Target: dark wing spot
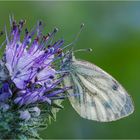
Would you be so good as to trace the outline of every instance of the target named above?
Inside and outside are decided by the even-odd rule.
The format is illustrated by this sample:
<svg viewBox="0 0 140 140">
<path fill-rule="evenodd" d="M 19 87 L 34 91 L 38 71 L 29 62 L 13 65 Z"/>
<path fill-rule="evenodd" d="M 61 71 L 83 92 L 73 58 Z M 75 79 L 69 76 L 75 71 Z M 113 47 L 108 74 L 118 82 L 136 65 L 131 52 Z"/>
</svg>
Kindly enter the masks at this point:
<svg viewBox="0 0 140 140">
<path fill-rule="evenodd" d="M 104 102 L 105 109 L 106 108 L 110 108 L 111 104 L 112 103 Z"/>
<path fill-rule="evenodd" d="M 119 86 L 116 82 L 116 81 L 113 80 L 113 82 L 112 89 L 116 91 L 117 91 Z"/>
</svg>

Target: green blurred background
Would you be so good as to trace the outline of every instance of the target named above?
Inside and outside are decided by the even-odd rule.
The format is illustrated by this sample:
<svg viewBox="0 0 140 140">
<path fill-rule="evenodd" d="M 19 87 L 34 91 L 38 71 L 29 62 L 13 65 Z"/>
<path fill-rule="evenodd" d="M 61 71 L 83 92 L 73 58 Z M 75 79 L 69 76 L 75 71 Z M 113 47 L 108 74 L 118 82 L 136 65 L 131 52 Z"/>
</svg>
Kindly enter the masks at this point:
<svg viewBox="0 0 140 140">
<path fill-rule="evenodd" d="M 31 28 L 35 24 L 38 19 L 42 19 L 46 24 L 44 32 L 52 31 L 53 27 L 59 27 L 59 32 L 56 38 L 64 37 L 65 41 L 65 45 L 69 43 L 73 40 L 75 35 L 78 31 L 81 23 L 85 23 L 85 27 L 80 36 L 79 40 L 76 45 L 75 49 L 82 48 L 93 48 L 93 52 L 89 54 L 90 53 L 81 52 L 74 54 L 79 58 L 87 60 L 99 66 L 108 72 L 121 82 L 128 91 L 132 96 L 134 101 L 135 106 L 135 110 L 134 114 L 128 117 L 118 121 L 110 123 L 102 123 L 86 120 L 81 118 L 73 109 L 67 99 L 63 104 L 65 108 L 57 114 L 57 121 L 52 123 L 48 128 L 48 129 L 41 132 L 42 137 L 47 138 L 57 138 L 61 139 L 66 138 L 75 138 L 79 139 L 94 138 L 140 138 L 140 69 L 140 2 L 99 2 L 95 1 L 85 2 L 84 1 L 80 2 L 67 2 L 69 1 L 57 2 L 53 1 L 28 2 L 0 2 L 0 28 L 2 29 L 5 22 L 8 26 L 8 20 L 9 14 L 13 13 L 17 19 L 27 19 L 27 25 Z"/>
</svg>

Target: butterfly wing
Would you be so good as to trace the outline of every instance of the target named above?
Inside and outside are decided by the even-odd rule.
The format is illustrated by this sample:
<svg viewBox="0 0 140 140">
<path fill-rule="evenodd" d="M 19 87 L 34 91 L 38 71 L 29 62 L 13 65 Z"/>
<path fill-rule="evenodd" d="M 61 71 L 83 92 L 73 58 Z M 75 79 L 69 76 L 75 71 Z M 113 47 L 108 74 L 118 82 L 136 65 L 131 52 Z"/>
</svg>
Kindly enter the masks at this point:
<svg viewBox="0 0 140 140">
<path fill-rule="evenodd" d="M 80 94 L 80 96 L 73 96 L 69 98 L 70 101 L 73 107 L 81 117 L 92 120 L 94 120 L 102 122 L 114 121 L 129 115 L 130 114 L 134 111 L 134 107 L 131 98 L 125 90 L 114 78 L 104 71 L 95 65 L 85 61 L 76 60 L 72 62 L 71 67 L 71 71 L 70 75 L 65 78 L 64 81 L 65 85 L 72 85 L 73 89 L 69 90 L 67 94 Z"/>
</svg>

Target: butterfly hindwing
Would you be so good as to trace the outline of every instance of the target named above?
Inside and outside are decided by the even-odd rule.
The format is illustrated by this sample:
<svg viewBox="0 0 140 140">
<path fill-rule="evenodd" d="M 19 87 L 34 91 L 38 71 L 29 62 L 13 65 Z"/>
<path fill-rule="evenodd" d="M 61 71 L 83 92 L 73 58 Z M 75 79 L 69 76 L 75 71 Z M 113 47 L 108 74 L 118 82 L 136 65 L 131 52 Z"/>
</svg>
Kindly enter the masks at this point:
<svg viewBox="0 0 140 140">
<path fill-rule="evenodd" d="M 133 104 L 131 98 L 127 93 L 123 87 L 111 76 L 98 67 L 86 61 L 74 60 L 71 65 L 71 69 L 70 76 L 66 76 L 64 83 L 67 85 L 72 85 L 73 89 L 69 90 L 68 93 L 71 94 L 75 93 L 76 94 L 81 94 L 78 96 L 74 96 L 69 98 L 70 101 L 73 107 L 78 113 L 81 117 L 93 120 L 104 122 L 113 121 L 121 118 L 127 116 L 132 113 L 134 109 Z"/>
</svg>

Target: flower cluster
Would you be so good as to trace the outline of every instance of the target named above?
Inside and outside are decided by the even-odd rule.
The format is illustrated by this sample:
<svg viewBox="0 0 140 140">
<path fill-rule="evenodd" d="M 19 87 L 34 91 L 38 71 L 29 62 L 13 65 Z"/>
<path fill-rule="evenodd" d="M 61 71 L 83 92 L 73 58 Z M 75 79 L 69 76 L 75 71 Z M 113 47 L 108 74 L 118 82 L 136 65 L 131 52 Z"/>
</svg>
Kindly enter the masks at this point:
<svg viewBox="0 0 140 140">
<path fill-rule="evenodd" d="M 55 111 L 54 108 L 61 108 L 61 100 L 55 100 L 62 97 L 63 99 L 64 92 L 72 87 L 66 87 L 62 86 L 62 82 L 65 75 L 60 72 L 60 61 L 63 56 L 62 46 L 64 42 L 62 39 L 54 42 L 54 37 L 58 29 L 56 28 L 50 33 L 43 35 L 42 30 L 43 25 L 41 21 L 37 22 L 36 26 L 30 31 L 26 28 L 24 28 L 25 20 L 21 20 L 17 22 L 12 18 L 10 18 L 11 30 L 9 36 L 5 26 L 5 31 L 6 39 L 2 45 L 6 46 L 4 54 L 0 62 L 0 122 L 1 120 L 0 126 L 1 138 L 20 138 L 22 139 L 26 137 L 29 138 L 39 138 L 39 136 L 35 127 L 39 127 L 45 123 L 47 116 L 53 116 Z M 24 29 L 25 33 L 22 33 Z M 17 136 L 16 131 L 19 135 Z M 2 135 L 3 129 L 4 133 Z"/>
</svg>

